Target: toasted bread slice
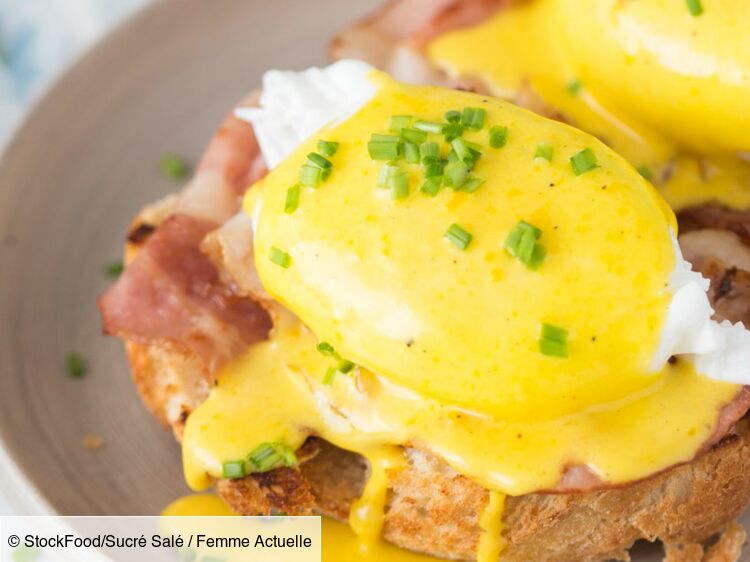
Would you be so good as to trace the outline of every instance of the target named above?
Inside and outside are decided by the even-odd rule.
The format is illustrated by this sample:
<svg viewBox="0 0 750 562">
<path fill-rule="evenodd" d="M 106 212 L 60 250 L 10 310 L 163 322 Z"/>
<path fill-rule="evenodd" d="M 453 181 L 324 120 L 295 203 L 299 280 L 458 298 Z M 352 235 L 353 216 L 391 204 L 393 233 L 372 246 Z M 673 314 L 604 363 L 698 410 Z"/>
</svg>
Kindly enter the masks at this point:
<svg viewBox="0 0 750 562">
<path fill-rule="evenodd" d="M 628 549 L 639 539 L 664 541 L 671 559 L 689 562 L 703 560 L 703 547 L 699 544 L 721 531 L 741 513 L 750 500 L 750 422 L 742 421 L 719 443 L 690 462 L 636 483 L 598 492 L 555 494 L 531 494 L 507 499 L 503 533 L 508 543 L 502 560 L 515 561 L 578 561 L 629 560 Z M 446 463 L 425 451 L 406 449 L 407 467 L 392 474 L 382 538 L 398 546 L 450 559 L 474 560 L 480 533 L 478 517 L 488 500 L 488 491 L 450 468 Z M 321 513 L 339 519 L 347 518 L 351 504 L 361 492 L 369 468 L 363 458 L 312 437 L 298 453 L 302 462 L 297 469 L 283 468 L 237 480 L 218 480 L 217 492 L 240 514 L 260 514 L 281 511 L 291 514 Z M 208 395 L 209 387 L 198 359 L 173 346 L 128 343 L 127 347 L 129 364 L 138 390 L 150 411 L 180 439 L 188 416 Z M 168 198 L 145 209 L 133 223 L 125 253 L 131 260 L 151 230 L 170 214 L 174 201 Z M 713 560 L 735 560 L 745 536 L 732 526 L 726 538 L 714 547 Z"/>
</svg>

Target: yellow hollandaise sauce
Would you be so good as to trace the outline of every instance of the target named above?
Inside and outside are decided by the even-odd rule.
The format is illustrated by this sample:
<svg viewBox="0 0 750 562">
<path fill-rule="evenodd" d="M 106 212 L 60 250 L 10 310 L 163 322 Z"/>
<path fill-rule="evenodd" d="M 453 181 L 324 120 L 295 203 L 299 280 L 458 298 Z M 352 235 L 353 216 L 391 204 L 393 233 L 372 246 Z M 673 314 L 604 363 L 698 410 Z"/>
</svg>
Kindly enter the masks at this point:
<svg viewBox="0 0 750 562">
<path fill-rule="evenodd" d="M 366 458 L 370 477 L 351 511 L 350 526 L 373 549 L 384 523 L 391 474 L 408 468 L 407 446 L 428 451 L 491 491 L 486 508 L 478 517 L 480 562 L 494 560 L 503 549 L 502 516 L 505 497 L 553 488 L 569 465 L 585 465 L 605 482 L 620 483 L 638 479 L 692 458 L 713 431 L 721 407 L 732 399 L 739 387 L 700 376 L 689 361 L 651 368 L 671 296 L 668 286 L 675 259 L 671 230 L 676 230 L 674 216 L 657 192 L 622 158 L 592 136 L 501 101 L 458 91 L 402 85 L 375 73 L 378 92 L 358 113 L 321 131 L 292 154 L 247 194 L 245 210 L 254 217 L 256 266 L 265 288 L 274 298 L 272 335 L 221 370 L 207 400 L 188 418 L 183 438 L 184 469 L 189 486 L 200 491 L 231 470 L 238 478 L 261 462 L 253 454 L 268 443 L 283 443 L 291 452 L 313 435 Z M 425 191 L 427 164 L 421 153 L 438 158 L 447 187 Z M 466 121 L 459 137 L 446 141 L 437 122 L 457 123 Z M 308 154 L 320 149 L 319 140 L 338 145 L 325 162 Z M 393 141 L 394 116 L 403 140 Z M 416 138 L 420 157 L 408 154 Z M 470 160 L 469 177 L 460 175 Z"/>
<path fill-rule="evenodd" d="M 362 497 L 352 510 L 352 525 L 366 538 L 376 537 L 381 527 L 389 472 L 403 467 L 407 462 L 398 446 L 411 444 L 428 450 L 485 487 L 515 496 L 555 486 L 564 468 L 573 463 L 586 464 L 604 480 L 617 483 L 642 478 L 673 464 L 689 460 L 712 433 L 719 408 L 734 396 L 738 387 L 697 375 L 687 360 L 668 367 L 656 384 L 620 403 L 557 418 L 510 422 L 457 407 L 397 385 L 360 366 L 346 374 L 338 373 L 328 382 L 325 375 L 336 360 L 317 352 L 318 340 L 310 330 L 286 313 L 286 318 L 278 318 L 271 340 L 254 345 L 245 355 L 223 370 L 208 398 L 188 419 L 183 439 L 183 457 L 186 480 L 196 490 L 204 489 L 222 475 L 223 462 L 246 458 L 262 442 L 284 442 L 297 449 L 309 435 L 317 435 L 339 447 L 363 455 L 373 468 Z M 533 403 L 528 407 L 542 409 L 545 405 Z M 644 435 L 649 435 L 648 447 L 643 446 Z"/>
<path fill-rule="evenodd" d="M 362 542 L 347 525 L 323 516 L 322 521 L 322 557 L 325 562 L 381 562 L 385 561 L 394 562 L 439 562 L 439 559 L 415 553 L 395 547 L 383 541 L 378 541 L 363 548 Z M 212 494 L 196 494 L 178 499 L 167 507 L 161 515 L 165 516 L 233 516 L 238 515 L 218 497 Z"/>
<path fill-rule="evenodd" d="M 497 95 L 534 106 L 542 105 L 560 113 L 568 121 L 602 139 L 652 179 L 675 210 L 712 201 L 738 208 L 750 207 L 750 165 L 737 155 L 750 150 L 750 112 L 746 110 L 750 92 L 750 36 L 744 26 L 747 4 L 742 0 L 721 0 L 710 3 L 700 15 L 692 15 L 685 2 L 666 0 L 640 0 L 634 3 L 617 0 L 534 0 L 504 8 L 480 25 L 444 34 L 427 46 L 428 57 L 452 76 L 479 78 Z"/>
</svg>

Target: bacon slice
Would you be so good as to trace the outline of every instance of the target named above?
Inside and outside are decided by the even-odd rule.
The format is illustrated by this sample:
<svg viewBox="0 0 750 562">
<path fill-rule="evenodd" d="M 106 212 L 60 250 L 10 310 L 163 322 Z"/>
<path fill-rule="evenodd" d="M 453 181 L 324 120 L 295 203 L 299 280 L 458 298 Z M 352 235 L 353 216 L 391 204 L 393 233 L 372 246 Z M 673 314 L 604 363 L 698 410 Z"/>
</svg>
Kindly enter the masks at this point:
<svg viewBox="0 0 750 562">
<path fill-rule="evenodd" d="M 241 194 L 266 172 L 251 126 L 230 115 L 213 138 L 193 180 L 178 197 L 172 215 L 154 229 L 151 225 L 138 225 L 129 233 L 131 243 L 141 245 L 136 255 L 116 284 L 99 299 L 105 333 L 143 344 L 171 344 L 193 354 L 202 360 L 207 376 L 255 342 L 266 338 L 272 324 L 268 315 L 253 299 L 236 293 L 233 287 L 224 283 L 210 258 L 201 251 L 201 244 L 206 235 L 239 211 Z"/>
<path fill-rule="evenodd" d="M 176 214 L 159 227 L 139 253 L 136 259 L 113 287 L 98 302 L 104 316 L 104 328 L 106 333 L 141 343 L 165 341 L 180 345 L 200 357 L 210 373 L 241 352 L 250 344 L 266 337 L 270 327 L 270 319 L 263 309 L 251 299 L 237 296 L 219 280 L 218 273 L 211 260 L 200 251 L 200 242 L 214 224 L 183 214 Z"/>
<path fill-rule="evenodd" d="M 263 287 L 255 266 L 252 220 L 245 213 L 239 212 L 220 227 L 207 235 L 202 244 L 203 251 L 211 258 L 218 269 L 225 283 L 234 287 L 237 293 L 243 296 L 248 296 L 258 301 L 268 301 L 272 299 Z"/>
</svg>

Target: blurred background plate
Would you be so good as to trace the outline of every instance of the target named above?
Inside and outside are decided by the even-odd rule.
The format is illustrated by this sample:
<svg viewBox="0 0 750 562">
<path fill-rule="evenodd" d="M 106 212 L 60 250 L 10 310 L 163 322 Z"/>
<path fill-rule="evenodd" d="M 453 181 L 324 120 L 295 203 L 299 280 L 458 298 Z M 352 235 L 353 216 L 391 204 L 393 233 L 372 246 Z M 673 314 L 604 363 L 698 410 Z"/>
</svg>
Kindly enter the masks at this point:
<svg viewBox="0 0 750 562">
<path fill-rule="evenodd" d="M 47 509 L 73 515 L 156 514 L 170 501 L 185 492 L 177 443 L 146 412 L 132 386 L 120 341 L 101 337 L 101 322 L 94 301 L 111 281 L 103 273 L 104 265 L 119 258 L 128 222 L 141 207 L 180 187 L 159 174 L 160 156 L 171 151 L 195 162 L 225 113 L 248 92 L 259 85 L 262 72 L 270 68 L 301 68 L 326 62 L 326 42 L 335 30 L 377 6 L 375 1 L 329 0 L 325 2 L 230 0 L 166 0 L 150 6 L 97 45 L 43 97 L 9 145 L 0 165 L 0 434 L 6 452 L 0 456 L 1 483 L 19 513 L 38 513 Z M 88 361 L 88 376 L 79 380 L 69 378 L 63 365 L 66 353 L 76 350 Z M 96 451 L 84 447 L 85 436 L 101 437 L 104 445 Z"/>
</svg>

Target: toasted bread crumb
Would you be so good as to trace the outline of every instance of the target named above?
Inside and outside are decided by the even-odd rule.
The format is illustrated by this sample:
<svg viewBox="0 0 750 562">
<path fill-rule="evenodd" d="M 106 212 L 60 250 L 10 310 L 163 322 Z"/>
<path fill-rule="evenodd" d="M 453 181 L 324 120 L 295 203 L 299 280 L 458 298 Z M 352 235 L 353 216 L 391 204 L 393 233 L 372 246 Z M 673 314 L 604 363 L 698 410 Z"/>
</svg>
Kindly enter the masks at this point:
<svg viewBox="0 0 750 562">
<path fill-rule="evenodd" d="M 746 540 L 746 533 L 743 527 L 735 521 L 727 526 L 720 536 L 718 541 L 710 548 L 703 559 L 703 562 L 736 562 L 739 560 L 743 546 Z"/>
</svg>

